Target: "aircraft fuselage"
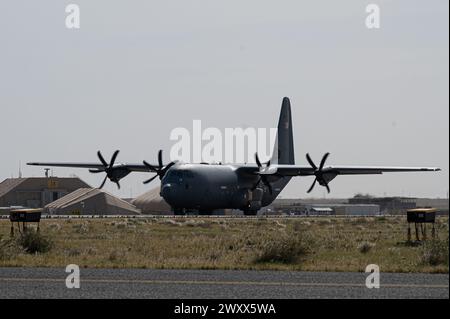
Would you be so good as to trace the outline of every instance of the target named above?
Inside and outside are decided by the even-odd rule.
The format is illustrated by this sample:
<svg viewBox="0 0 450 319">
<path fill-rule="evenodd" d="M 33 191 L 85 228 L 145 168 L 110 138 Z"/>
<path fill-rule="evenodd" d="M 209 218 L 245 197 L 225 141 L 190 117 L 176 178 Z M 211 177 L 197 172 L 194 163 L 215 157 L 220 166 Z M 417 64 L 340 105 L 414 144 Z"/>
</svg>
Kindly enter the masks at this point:
<svg viewBox="0 0 450 319">
<path fill-rule="evenodd" d="M 244 176 L 236 173 L 237 166 L 232 165 L 210 164 L 177 164 L 170 169 L 161 181 L 161 195 L 166 201 L 176 211 L 180 209 L 190 209 L 202 211 L 211 211 L 217 209 L 240 209 L 246 211 L 255 211 L 262 207 L 269 205 L 276 197 L 282 189 L 274 187 L 272 195 L 262 183 L 258 183 L 259 175 L 248 175 Z"/>
</svg>

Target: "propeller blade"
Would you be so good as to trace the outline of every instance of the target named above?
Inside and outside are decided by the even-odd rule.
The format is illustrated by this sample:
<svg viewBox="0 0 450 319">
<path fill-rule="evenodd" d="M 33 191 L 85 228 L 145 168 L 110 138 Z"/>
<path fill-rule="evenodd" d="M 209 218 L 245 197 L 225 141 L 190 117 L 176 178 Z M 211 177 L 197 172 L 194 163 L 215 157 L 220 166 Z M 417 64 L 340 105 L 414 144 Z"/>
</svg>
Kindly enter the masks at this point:
<svg viewBox="0 0 450 319">
<path fill-rule="evenodd" d="M 162 154 L 162 150 L 159 150 L 158 153 L 158 162 L 160 170 L 162 168 L 163 168 Z"/>
<path fill-rule="evenodd" d="M 307 160 L 314 170 L 317 170 L 317 166 L 315 164 L 312 160 L 308 152 L 306 155 Z"/>
<path fill-rule="evenodd" d="M 272 195 L 273 191 L 272 187 L 270 183 L 270 181 L 269 183 L 266 179 L 262 179 L 266 182 L 264 182 L 265 184 L 268 188 L 270 194 Z"/>
<path fill-rule="evenodd" d="M 143 184 L 147 184 L 151 182 L 157 177 L 158 177 L 158 175 L 154 175 L 153 177 L 143 182 Z"/>
<path fill-rule="evenodd" d="M 97 173 L 101 173 L 105 171 L 101 169 L 89 169 L 90 174 L 91 173 L 95 173 L 93 174 Z"/>
<path fill-rule="evenodd" d="M 163 169 L 164 175 L 174 164 L 175 166 L 175 162 L 170 162 L 170 163 L 166 165 Z"/>
<path fill-rule="evenodd" d="M 108 164 L 103 157 L 100 151 L 99 152 L 98 150 L 97 155 L 102 164 L 106 167 L 108 166 Z"/>
<path fill-rule="evenodd" d="M 108 177 L 107 174 L 104 179 L 103 180 L 103 181 L 100 186 L 99 189 L 102 189 Z"/>
<path fill-rule="evenodd" d="M 112 180 L 115 179 L 114 175 L 114 164 L 119 153 L 119 150 L 116 150 L 113 154 L 112 156 L 109 165 L 106 161 L 100 151 L 97 151 L 97 155 L 100 161 L 103 166 L 103 168 L 93 169 L 89 169 L 89 172 L 94 174 L 103 172 L 107 174 L 106 175 L 101 184 L 99 188 L 100 190 L 104 186 L 107 179 L 109 179 L 115 183 L 120 190 L 120 185 L 118 181 L 119 180 Z"/>
<path fill-rule="evenodd" d="M 316 183 L 317 179 L 318 178 L 315 178 L 312 184 L 308 190 L 307 193 L 310 193 L 313 189 Z"/>
<path fill-rule="evenodd" d="M 261 175 L 260 175 L 258 180 L 255 184 L 251 189 L 252 191 L 256 189 L 261 181 L 262 178 Z"/>
<path fill-rule="evenodd" d="M 323 171 L 322 170 L 327 159 L 330 154 L 328 151 L 326 154 L 325 153 L 320 163 L 319 170 L 319 171 Z"/>
<path fill-rule="evenodd" d="M 262 166 L 262 165 L 259 159 L 258 153 L 255 153 L 255 160 L 258 167 L 261 168 Z"/>
<path fill-rule="evenodd" d="M 265 177 L 266 176 L 262 176 L 262 179 L 261 179 L 264 184 L 268 189 L 270 194 L 272 194 L 272 187 L 270 183 Z"/>
<path fill-rule="evenodd" d="M 162 150 L 159 150 L 158 155 L 158 163 L 159 167 L 156 167 L 152 165 L 144 160 L 143 162 L 145 166 L 149 168 L 149 170 L 156 173 L 157 175 L 146 181 L 144 181 L 144 185 L 152 181 L 158 175 L 161 181 L 165 174 L 173 165 L 177 164 L 175 162 L 171 162 L 168 164 L 164 166 L 163 162 L 162 161 Z"/>
<path fill-rule="evenodd" d="M 119 150 L 116 150 L 113 154 L 113 155 L 110 162 L 109 167 L 112 167 L 114 164 L 116 159 L 119 152 Z"/>
<path fill-rule="evenodd" d="M 144 160 L 143 163 L 144 165 L 148 167 L 151 171 L 157 172 L 158 170 L 158 169 L 149 163 Z"/>
</svg>

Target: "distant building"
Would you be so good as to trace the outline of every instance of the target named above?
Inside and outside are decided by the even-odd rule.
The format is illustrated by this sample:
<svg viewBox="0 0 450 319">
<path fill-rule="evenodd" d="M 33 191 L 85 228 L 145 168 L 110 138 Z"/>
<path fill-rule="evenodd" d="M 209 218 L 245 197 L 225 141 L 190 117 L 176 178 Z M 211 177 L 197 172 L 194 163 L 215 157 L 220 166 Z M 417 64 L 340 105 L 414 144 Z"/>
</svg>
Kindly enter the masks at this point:
<svg viewBox="0 0 450 319">
<path fill-rule="evenodd" d="M 381 211 L 379 205 L 375 204 L 353 204 L 347 203 L 347 200 L 343 199 L 302 199 L 288 200 L 284 199 L 281 201 L 277 201 L 265 210 L 273 214 L 298 215 L 375 215 L 379 215 Z"/>
<path fill-rule="evenodd" d="M 440 198 L 431 199 L 429 198 L 417 198 L 416 202 L 417 208 L 432 207 L 437 209 L 437 215 L 448 215 L 449 213 L 449 199 L 447 198 L 444 199 Z"/>
<path fill-rule="evenodd" d="M 408 209 L 416 208 L 416 198 L 396 197 L 373 197 L 361 195 L 357 196 L 353 197 L 348 200 L 349 204 L 372 204 L 379 205 L 381 211 L 387 213 L 396 213 L 403 212 Z"/>
<path fill-rule="evenodd" d="M 314 204 L 315 205 L 310 205 L 306 204 L 304 211 L 309 215 L 351 215 L 355 216 L 362 215 L 364 216 L 369 215 L 380 215 L 380 209 L 379 205 L 369 204 L 370 205 L 364 204 L 329 204 L 326 206 Z"/>
<path fill-rule="evenodd" d="M 80 179 L 75 177 L 30 177 L 28 178 L 9 178 L 0 183 L 0 207 L 21 206 L 31 208 L 42 208 L 46 205 L 80 188 L 86 188 L 90 186 Z"/>
<path fill-rule="evenodd" d="M 336 215 L 354 215 L 352 216 L 362 215 L 366 216 L 367 215 L 378 215 L 381 213 L 380 206 L 375 204 L 337 204 L 332 206 Z"/>
<path fill-rule="evenodd" d="M 45 206 L 44 213 L 54 215 L 70 214 L 81 215 L 131 215 L 140 214 L 140 210 L 131 204 L 103 190 L 95 188 L 81 188 Z"/>
<path fill-rule="evenodd" d="M 334 215 L 335 213 L 332 207 L 310 207 L 308 208 L 307 209 L 307 214 L 310 215 Z"/>
<path fill-rule="evenodd" d="M 135 199 L 130 202 L 142 211 L 143 214 L 168 215 L 173 214 L 170 206 L 160 195 L 160 187 L 156 187 L 151 190 L 139 196 Z"/>
</svg>

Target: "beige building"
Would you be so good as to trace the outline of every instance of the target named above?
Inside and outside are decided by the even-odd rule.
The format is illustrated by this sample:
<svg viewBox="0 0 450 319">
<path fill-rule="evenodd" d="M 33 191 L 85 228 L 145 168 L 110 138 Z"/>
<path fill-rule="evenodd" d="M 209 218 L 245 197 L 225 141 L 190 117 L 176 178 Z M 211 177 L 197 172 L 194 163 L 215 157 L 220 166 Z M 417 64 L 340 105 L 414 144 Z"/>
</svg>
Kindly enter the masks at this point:
<svg viewBox="0 0 450 319">
<path fill-rule="evenodd" d="M 31 208 L 41 208 L 50 203 L 80 188 L 91 187 L 79 178 L 73 177 L 29 177 L 27 178 L 9 178 L 0 183 L 0 207 L 21 206 Z"/>
<path fill-rule="evenodd" d="M 160 195 L 160 187 L 158 186 L 147 192 L 139 196 L 131 202 L 135 206 L 140 209 L 143 214 L 168 215 L 173 214 L 170 206 Z"/>
<path fill-rule="evenodd" d="M 84 215 L 133 215 L 140 214 L 140 210 L 126 201 L 114 196 L 103 190 L 92 188 L 81 188 L 45 206 L 44 213 L 54 215 L 63 215 L 67 214 Z"/>
</svg>

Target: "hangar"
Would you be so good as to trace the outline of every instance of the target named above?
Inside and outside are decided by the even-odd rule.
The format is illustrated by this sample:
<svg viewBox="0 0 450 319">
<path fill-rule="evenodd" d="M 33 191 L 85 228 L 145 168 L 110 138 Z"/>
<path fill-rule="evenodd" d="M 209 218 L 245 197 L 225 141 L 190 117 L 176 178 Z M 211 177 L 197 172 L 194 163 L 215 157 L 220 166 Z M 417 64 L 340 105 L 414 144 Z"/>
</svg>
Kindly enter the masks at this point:
<svg viewBox="0 0 450 319">
<path fill-rule="evenodd" d="M 374 216 L 380 214 L 380 205 L 360 204 L 330 204 L 326 206 L 314 205 L 305 205 L 305 210 L 307 214 L 327 215 L 351 215 L 355 216 L 362 215 L 370 215 Z"/>
<path fill-rule="evenodd" d="M 45 206 L 44 213 L 52 215 L 77 214 L 78 215 L 131 215 L 140 214 L 140 210 L 133 205 L 119 198 L 114 196 L 103 190 L 95 188 L 81 188 Z"/>
<path fill-rule="evenodd" d="M 141 210 L 142 214 L 157 214 L 164 215 L 173 214 L 170 206 L 160 195 L 160 187 L 156 187 L 134 199 L 131 203 Z"/>
<path fill-rule="evenodd" d="M 9 178 L 0 183 L 0 207 L 4 207 L 19 206 L 31 208 L 41 208 L 50 203 L 80 188 L 91 187 L 80 179 L 76 177 L 29 177 L 27 178 Z"/>
<path fill-rule="evenodd" d="M 412 209 L 416 208 L 416 198 L 400 197 L 373 197 L 369 195 L 364 195 L 358 194 L 348 200 L 348 204 L 354 204 L 379 205 L 382 212 L 391 213 L 389 214 L 405 212 L 405 210 Z"/>
</svg>

